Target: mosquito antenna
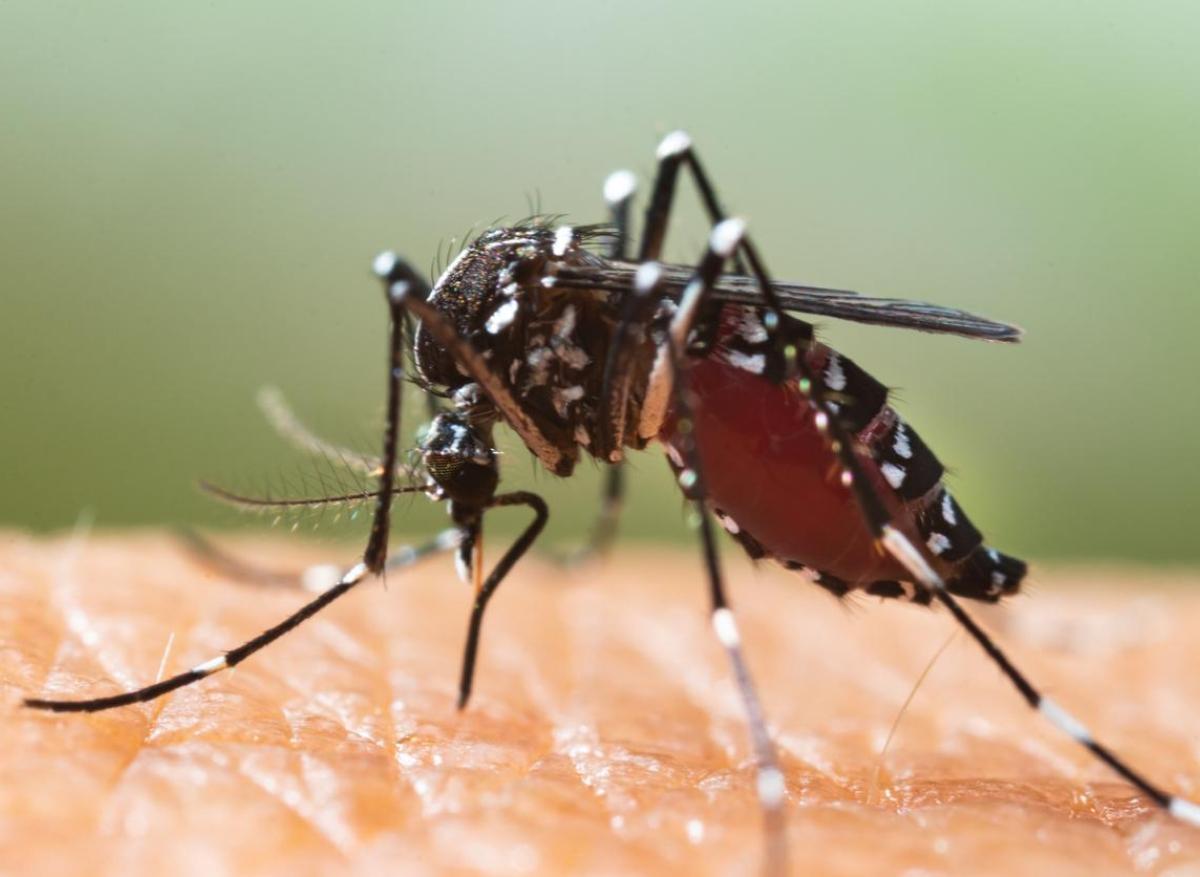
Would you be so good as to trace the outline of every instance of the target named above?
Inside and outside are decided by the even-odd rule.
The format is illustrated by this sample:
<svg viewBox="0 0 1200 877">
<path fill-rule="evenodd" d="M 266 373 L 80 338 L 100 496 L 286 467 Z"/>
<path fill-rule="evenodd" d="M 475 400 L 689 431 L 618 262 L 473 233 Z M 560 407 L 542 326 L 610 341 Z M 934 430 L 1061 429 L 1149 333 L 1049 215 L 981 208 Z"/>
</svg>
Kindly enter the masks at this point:
<svg viewBox="0 0 1200 877">
<path fill-rule="evenodd" d="M 280 498 L 247 496 L 238 494 L 214 484 L 201 481 L 198 486 L 201 490 L 224 502 L 236 506 L 252 508 L 277 508 L 299 507 L 314 508 L 342 503 L 352 503 L 378 498 L 381 493 L 377 490 L 365 490 L 337 495 Z M 425 492 L 426 488 L 422 486 L 403 486 L 394 488 L 389 492 L 393 495 Z"/>
</svg>

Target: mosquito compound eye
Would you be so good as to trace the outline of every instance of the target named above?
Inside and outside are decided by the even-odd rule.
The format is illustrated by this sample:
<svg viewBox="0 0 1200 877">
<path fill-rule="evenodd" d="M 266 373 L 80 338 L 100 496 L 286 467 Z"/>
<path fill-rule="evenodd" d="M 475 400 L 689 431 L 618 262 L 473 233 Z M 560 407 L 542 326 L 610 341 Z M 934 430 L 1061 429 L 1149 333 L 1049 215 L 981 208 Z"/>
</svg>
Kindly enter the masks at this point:
<svg viewBox="0 0 1200 877">
<path fill-rule="evenodd" d="M 435 418 L 426 435 L 421 450 L 423 463 L 431 479 L 441 488 L 444 495 L 453 500 L 471 505 L 483 505 L 490 501 L 498 483 L 498 472 L 495 452 L 483 435 L 469 426 L 461 415 L 448 411 Z"/>
<path fill-rule="evenodd" d="M 464 460 L 460 457 L 428 452 L 425 457 L 425 464 L 430 474 L 436 482 L 443 483 L 452 480 L 465 464 Z"/>
</svg>

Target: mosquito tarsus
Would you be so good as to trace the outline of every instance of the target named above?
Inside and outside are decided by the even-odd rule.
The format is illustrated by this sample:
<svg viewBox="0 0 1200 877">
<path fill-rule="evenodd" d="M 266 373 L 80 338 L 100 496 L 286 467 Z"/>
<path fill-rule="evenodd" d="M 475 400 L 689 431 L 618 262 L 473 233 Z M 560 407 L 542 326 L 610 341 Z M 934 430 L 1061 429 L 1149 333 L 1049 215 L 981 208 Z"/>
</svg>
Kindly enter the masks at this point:
<svg viewBox="0 0 1200 877">
<path fill-rule="evenodd" d="M 358 460 L 377 477 L 370 534 L 362 557 L 324 592 L 275 626 L 224 654 L 142 689 L 89 700 L 28 699 L 27 706 L 56 711 L 96 711 L 147 701 L 241 663 L 368 578 L 439 552 L 454 551 L 460 574 L 475 587 L 459 683 L 459 707 L 469 700 L 486 606 L 508 573 L 539 537 L 549 515 L 545 501 L 530 491 L 499 492 L 500 474 L 492 430 L 503 421 L 550 472 L 566 478 L 585 452 L 611 467 L 592 544 L 601 550 L 612 540 L 623 492 L 622 463 L 628 450 L 663 443 L 682 492 L 696 507 L 714 634 L 727 653 L 746 714 L 757 767 L 757 790 L 767 829 L 766 867 L 782 873 L 786 856 L 783 813 L 787 789 L 721 574 L 714 519 L 754 558 L 768 557 L 808 573 L 815 583 L 840 597 L 854 591 L 944 606 L 1032 706 L 1174 817 L 1200 826 L 1200 806 L 1159 788 L 1094 739 L 1079 721 L 1035 688 L 959 603 L 958 596 L 994 603 L 1020 588 L 1026 564 L 990 548 L 945 487 L 941 463 L 888 402 L 887 388 L 845 356 L 819 343 L 800 313 L 998 341 L 1015 341 L 1020 330 L 955 309 L 773 280 L 741 220 L 727 216 L 687 134 L 674 131 L 659 144 L 657 170 L 636 254 L 629 253 L 634 176 L 619 170 L 604 183 L 609 222 L 577 228 L 540 217 L 486 231 L 465 247 L 432 286 L 398 255 L 383 252 L 373 263 L 390 311 L 387 412 L 381 457 Z M 705 251 L 691 268 L 660 261 L 681 170 L 690 175 L 713 227 Z M 453 526 L 424 545 L 404 549 L 389 563 L 390 510 L 394 495 L 410 489 L 448 504 Z M 404 385 L 412 379 L 438 398 L 414 468 L 399 464 L 398 439 Z M 527 508 L 534 517 L 486 576 L 480 563 L 483 520 L 493 509 Z M 276 403 L 272 419 L 302 447 L 328 450 Z M 771 468 L 778 454 L 788 455 L 787 478 Z M 767 415 L 747 422 L 746 407 Z M 397 485 L 402 477 L 419 482 L 415 489 Z"/>
</svg>

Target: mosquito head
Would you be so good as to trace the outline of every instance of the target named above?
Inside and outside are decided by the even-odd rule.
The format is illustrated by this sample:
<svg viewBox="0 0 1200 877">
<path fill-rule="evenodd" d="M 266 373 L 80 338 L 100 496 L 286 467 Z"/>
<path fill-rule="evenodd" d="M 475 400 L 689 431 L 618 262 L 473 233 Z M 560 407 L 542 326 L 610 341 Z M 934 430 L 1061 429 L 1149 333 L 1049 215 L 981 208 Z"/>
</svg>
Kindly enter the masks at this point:
<svg viewBox="0 0 1200 877">
<path fill-rule="evenodd" d="M 470 506 L 482 506 L 488 504 L 495 492 L 499 477 L 495 451 L 492 447 L 490 427 L 482 427 L 459 411 L 440 413 L 430 425 L 420 449 L 425 468 L 446 499 Z"/>
</svg>

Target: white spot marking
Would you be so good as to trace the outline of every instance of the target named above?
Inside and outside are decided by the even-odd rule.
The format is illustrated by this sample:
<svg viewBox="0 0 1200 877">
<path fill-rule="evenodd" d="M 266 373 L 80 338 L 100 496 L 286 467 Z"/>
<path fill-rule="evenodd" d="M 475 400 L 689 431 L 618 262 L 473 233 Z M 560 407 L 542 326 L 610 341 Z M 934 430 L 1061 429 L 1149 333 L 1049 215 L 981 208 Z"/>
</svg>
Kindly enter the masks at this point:
<svg viewBox="0 0 1200 877">
<path fill-rule="evenodd" d="M 637 292 L 644 294 L 649 293 L 660 280 L 662 273 L 662 269 L 657 263 L 651 262 L 646 262 L 639 266 L 635 275 L 635 287 Z"/>
<path fill-rule="evenodd" d="M 740 532 L 740 527 L 734 519 L 727 515 L 719 514 L 717 516 L 719 521 L 727 532 L 732 535 L 738 535 Z"/>
<path fill-rule="evenodd" d="M 849 488 L 853 483 L 853 473 L 849 470 L 843 470 L 841 473 L 840 480 L 843 487 Z"/>
<path fill-rule="evenodd" d="M 757 782 L 757 790 L 759 799 L 763 806 L 770 809 L 778 808 L 783 802 L 786 792 L 786 785 L 782 774 L 777 768 L 764 768 L 759 774 Z"/>
<path fill-rule="evenodd" d="M 560 417 L 566 418 L 569 405 L 583 397 L 584 391 L 582 386 L 577 385 L 566 388 L 554 388 L 552 399 L 555 408 Z"/>
<path fill-rule="evenodd" d="M 943 491 L 941 507 L 942 516 L 946 522 L 952 526 L 957 525 L 957 517 L 954 508 L 954 503 L 948 491 Z"/>
<path fill-rule="evenodd" d="M 903 483 L 907 475 L 907 470 L 901 466 L 890 462 L 884 462 L 879 469 L 893 489 L 899 489 Z"/>
<path fill-rule="evenodd" d="M 703 840 L 705 833 L 705 827 L 703 822 L 699 819 L 693 818 L 688 821 L 686 825 L 686 831 L 689 842 L 693 844 L 700 844 Z"/>
<path fill-rule="evenodd" d="M 826 387 L 836 392 L 844 390 L 847 384 L 846 376 L 842 366 L 840 356 L 835 352 L 831 352 L 829 358 L 825 372 L 825 383 Z"/>
<path fill-rule="evenodd" d="M 729 350 L 725 357 L 729 364 L 736 368 L 756 374 L 762 374 L 765 369 L 766 362 L 764 353 L 748 354 L 735 350 Z"/>
<path fill-rule="evenodd" d="M 342 577 L 339 584 L 352 584 L 356 583 L 366 576 L 368 568 L 365 562 L 359 562 L 349 570 Z"/>
<path fill-rule="evenodd" d="M 568 367 L 575 370 L 581 370 L 591 362 L 589 355 L 581 348 L 574 345 L 569 345 L 558 351 L 558 357 Z"/>
<path fill-rule="evenodd" d="M 1038 710 L 1053 724 L 1065 733 L 1080 743 L 1086 744 L 1091 741 L 1091 736 L 1084 725 L 1050 698 L 1043 696 L 1039 701 Z"/>
<path fill-rule="evenodd" d="M 455 564 L 457 575 L 464 584 L 472 584 L 472 573 L 469 558 L 464 556 L 464 552 L 460 551 L 455 554 Z"/>
<path fill-rule="evenodd" d="M 906 459 L 911 459 L 913 454 L 912 448 L 909 437 L 906 431 L 906 424 L 901 420 L 897 425 L 894 438 L 893 449 L 897 456 Z"/>
<path fill-rule="evenodd" d="M 636 189 L 637 183 L 635 175 L 630 170 L 619 170 L 612 173 L 606 178 L 603 188 L 603 193 L 606 203 L 613 205 L 623 202 L 632 196 Z"/>
<path fill-rule="evenodd" d="M 991 580 L 994 590 L 1001 590 L 1005 585 L 1007 581 L 1007 577 L 1002 573 L 994 570 L 991 574 Z"/>
<path fill-rule="evenodd" d="M 951 540 L 944 534 L 935 531 L 930 534 L 927 541 L 927 545 L 932 553 L 939 556 L 952 546 Z"/>
<path fill-rule="evenodd" d="M 682 456 L 678 450 L 674 445 L 667 443 L 665 446 L 666 452 L 670 460 L 676 467 L 681 468 L 685 467 L 685 463 Z"/>
<path fill-rule="evenodd" d="M 563 257 L 573 241 L 574 235 L 572 227 L 568 226 L 560 226 L 555 231 L 554 240 L 552 251 L 555 256 Z"/>
<path fill-rule="evenodd" d="M 824 411 L 818 410 L 814 416 L 814 422 L 818 430 L 824 432 L 828 427 L 828 417 Z"/>
<path fill-rule="evenodd" d="M 941 578 L 906 536 L 890 524 L 885 524 L 882 529 L 880 540 L 883 545 L 918 581 L 932 588 L 943 589 L 944 583 Z"/>
<path fill-rule="evenodd" d="M 385 251 L 377 255 L 373 261 L 372 266 L 373 272 L 379 277 L 385 277 L 389 275 L 395 267 L 398 260 L 397 254 L 392 251 Z"/>
<path fill-rule="evenodd" d="M 1168 806 L 1168 812 L 1176 818 L 1195 826 L 1200 827 L 1200 805 L 1188 800 L 1177 797 L 1172 797 Z"/>
<path fill-rule="evenodd" d="M 495 335 L 510 325 L 518 312 L 519 302 L 515 299 L 509 299 L 496 308 L 488 319 L 485 326 L 488 333 Z"/>
<path fill-rule="evenodd" d="M 731 218 L 718 223 L 713 229 L 710 235 L 710 248 L 718 255 L 728 258 L 732 255 L 739 245 L 746 231 L 746 224 L 741 218 Z"/>
<path fill-rule="evenodd" d="M 561 314 L 554 324 L 554 336 L 559 339 L 567 339 L 575 331 L 577 320 L 576 307 L 572 304 L 568 304 L 563 310 Z"/>
<path fill-rule="evenodd" d="M 732 649 L 740 647 L 740 635 L 734 615 L 730 609 L 723 607 L 717 609 L 712 616 L 712 625 L 715 633 L 721 645 L 727 649 Z"/>
<path fill-rule="evenodd" d="M 751 344 L 758 344 L 765 343 L 768 339 L 768 332 L 753 310 L 746 309 L 740 319 L 738 332 L 742 338 Z"/>
<path fill-rule="evenodd" d="M 194 667 L 191 672 L 206 675 L 210 675 L 226 668 L 227 666 L 227 661 L 225 656 L 219 656 Z"/>
<path fill-rule="evenodd" d="M 667 135 L 660 143 L 656 152 L 656 157 L 660 160 L 680 155 L 690 149 L 692 145 L 692 140 L 686 132 L 678 130 Z"/>
</svg>

